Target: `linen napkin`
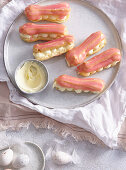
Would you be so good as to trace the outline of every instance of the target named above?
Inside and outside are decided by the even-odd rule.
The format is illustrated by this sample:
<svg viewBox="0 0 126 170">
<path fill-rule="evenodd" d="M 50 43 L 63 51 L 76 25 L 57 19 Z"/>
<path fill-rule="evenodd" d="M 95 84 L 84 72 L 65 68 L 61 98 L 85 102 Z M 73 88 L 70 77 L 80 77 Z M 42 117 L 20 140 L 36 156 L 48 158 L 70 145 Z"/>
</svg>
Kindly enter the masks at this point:
<svg viewBox="0 0 126 170">
<path fill-rule="evenodd" d="M 73 109 L 48 109 L 42 106 L 33 104 L 19 94 L 12 84 L 10 82 L 7 76 L 4 65 L 3 60 L 3 49 L 0 50 L 0 81 L 7 81 L 10 92 L 10 100 L 15 103 L 20 104 L 37 111 L 58 121 L 65 123 L 72 124 L 85 129 L 93 133 L 107 145 L 110 147 L 117 148 L 117 136 L 120 129 L 121 125 L 124 120 L 125 116 L 125 111 L 126 103 L 125 105 L 126 91 L 126 83 L 124 75 L 125 67 L 126 62 L 124 56 L 123 58 L 121 68 L 118 76 L 115 81 L 113 85 L 100 99 L 84 107 Z M 90 2 L 102 9 L 112 20 L 116 26 L 121 35 L 125 44 L 125 34 L 126 30 L 124 25 L 125 9 L 126 3 L 123 1 L 114 0 L 108 1 L 101 1 L 95 0 Z M 7 30 L 12 22 L 19 13 L 22 12 L 25 7 L 30 4 L 36 2 L 35 0 L 29 1 L 22 0 L 22 1 L 17 0 L 13 0 L 0 11 L 0 21 L 2 26 L 0 32 L 0 41 L 1 39 L 0 45 L 3 46 L 4 40 Z M 120 9 L 118 13 L 119 7 Z"/>
</svg>

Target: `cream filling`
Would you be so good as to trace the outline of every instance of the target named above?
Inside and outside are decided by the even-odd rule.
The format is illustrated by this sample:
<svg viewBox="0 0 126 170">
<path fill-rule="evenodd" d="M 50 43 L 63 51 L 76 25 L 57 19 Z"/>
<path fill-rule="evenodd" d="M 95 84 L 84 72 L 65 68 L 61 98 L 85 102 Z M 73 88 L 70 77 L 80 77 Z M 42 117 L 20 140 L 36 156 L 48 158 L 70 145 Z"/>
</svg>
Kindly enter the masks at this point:
<svg viewBox="0 0 126 170">
<path fill-rule="evenodd" d="M 56 21 L 57 20 L 64 21 L 68 18 L 67 17 L 66 15 L 63 19 L 61 19 L 56 15 L 42 15 L 39 20 L 51 20 Z"/>
<path fill-rule="evenodd" d="M 82 72 L 82 75 L 87 76 L 89 76 L 97 72 L 99 72 L 103 70 L 103 69 L 107 69 L 114 66 L 119 62 L 121 61 L 114 61 L 113 63 L 108 65 L 109 66 L 103 67 L 102 67 L 99 69 L 95 71 L 89 73 L 85 73 L 83 74 Z M 81 72 L 77 72 L 80 74 L 81 74 Z"/>
<path fill-rule="evenodd" d="M 55 88 L 63 92 L 63 91 L 67 90 L 68 91 L 75 91 L 76 93 L 87 92 L 85 93 L 89 92 L 96 93 L 100 93 L 98 91 L 94 91 L 84 90 L 79 89 L 75 90 L 74 88 L 70 88 L 62 87 L 55 82 L 57 81 L 54 81 L 53 86 L 53 88 Z"/>
<path fill-rule="evenodd" d="M 99 44 L 93 49 L 91 50 L 86 54 L 90 55 L 94 54 L 94 51 L 104 46 L 106 42 L 105 40 L 106 39 L 102 40 L 100 44 Z M 73 65 L 70 65 L 68 61 L 66 59 L 68 66 L 71 66 Z M 80 59 L 82 55 L 83 54 L 80 54 Z M 84 50 L 84 52 L 85 52 L 85 51 Z M 90 73 L 89 74 L 90 76 Z"/>
<path fill-rule="evenodd" d="M 30 61 L 26 61 L 28 62 L 24 63 L 22 67 L 17 70 L 16 75 L 16 80 L 17 84 L 20 88 L 22 90 L 25 92 L 31 93 L 40 91 L 45 85 L 46 81 L 45 73 L 44 72 L 42 68 L 43 67 L 40 67 L 36 62 Z"/>
<path fill-rule="evenodd" d="M 88 52 L 88 55 L 92 55 L 94 52 L 95 51 L 104 46 L 106 42 L 105 39 L 101 41 L 100 44 L 99 44 L 95 47 L 93 48 L 95 49 L 93 49 Z"/>
<path fill-rule="evenodd" d="M 50 38 L 48 37 L 53 38 L 54 38 L 54 39 L 58 37 L 58 36 L 61 37 L 65 35 L 62 35 L 58 34 L 58 35 L 54 33 L 49 33 L 51 34 L 44 33 L 32 35 L 29 35 L 20 33 L 21 38 L 25 39 L 29 39 L 30 40 L 32 38 L 36 38 L 34 39 L 38 38 L 42 38 L 40 37 L 45 38 Z"/>
<path fill-rule="evenodd" d="M 20 33 L 20 36 L 25 39 L 30 39 L 32 36 L 25 34 Z"/>
<path fill-rule="evenodd" d="M 57 34 L 50 34 L 49 36 L 52 38 L 56 38 L 57 36 Z"/>
<path fill-rule="evenodd" d="M 51 49 L 49 49 L 42 52 L 39 52 L 35 53 L 34 51 L 33 56 L 34 54 L 35 58 L 47 59 L 45 58 L 56 56 L 62 54 L 66 52 L 74 47 L 74 46 L 73 42 L 72 44 L 65 46 L 67 47 L 63 46 L 65 47 L 60 47 L 56 49 L 57 48 Z"/>
<path fill-rule="evenodd" d="M 48 20 L 46 19 L 57 20 L 58 18 L 58 16 L 54 15 L 42 15 L 40 18 L 40 20 Z"/>
</svg>

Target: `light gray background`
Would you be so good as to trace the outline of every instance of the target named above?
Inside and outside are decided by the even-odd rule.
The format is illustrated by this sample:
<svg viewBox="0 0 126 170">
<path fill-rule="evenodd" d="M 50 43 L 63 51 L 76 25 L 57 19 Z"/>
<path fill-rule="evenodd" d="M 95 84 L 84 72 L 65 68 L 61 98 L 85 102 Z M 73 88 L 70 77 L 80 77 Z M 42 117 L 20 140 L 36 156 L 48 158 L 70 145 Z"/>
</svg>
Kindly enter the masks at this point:
<svg viewBox="0 0 126 170">
<path fill-rule="evenodd" d="M 72 138 L 69 137 L 65 139 L 53 133 L 49 130 L 41 129 L 36 129 L 31 125 L 28 129 L 24 128 L 18 131 L 13 131 L 9 130 L 6 132 L 0 132 L 0 135 L 4 136 L 6 133 L 6 136 L 16 137 L 27 141 L 28 140 L 37 144 L 42 148 L 45 154 L 46 154 L 47 150 L 52 144 L 57 143 L 54 141 L 58 140 L 62 142 L 64 142 L 65 147 L 64 148 L 68 151 L 69 149 L 70 153 L 74 148 L 81 159 L 81 164 L 78 166 L 71 164 L 63 166 L 58 166 L 54 165 L 51 161 L 46 161 L 46 166 L 45 170 L 125 170 L 126 168 L 126 152 L 118 150 L 112 150 L 108 148 L 107 147 L 94 145 L 84 141 L 82 142 L 77 142 Z"/>
</svg>

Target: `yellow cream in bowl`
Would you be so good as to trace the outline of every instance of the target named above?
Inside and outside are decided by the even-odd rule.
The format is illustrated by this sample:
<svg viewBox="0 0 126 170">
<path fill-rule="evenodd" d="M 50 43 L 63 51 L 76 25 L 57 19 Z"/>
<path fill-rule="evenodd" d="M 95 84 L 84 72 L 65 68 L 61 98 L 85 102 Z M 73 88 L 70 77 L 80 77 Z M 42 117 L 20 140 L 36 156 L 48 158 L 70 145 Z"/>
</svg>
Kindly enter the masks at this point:
<svg viewBox="0 0 126 170">
<path fill-rule="evenodd" d="M 46 79 L 47 81 L 45 73 L 43 69 L 40 65 L 39 63 L 32 61 L 26 61 L 22 66 L 17 69 L 15 77 L 16 81 L 17 84 L 22 91 L 29 93 L 34 93 L 40 91 L 46 84 Z"/>
</svg>

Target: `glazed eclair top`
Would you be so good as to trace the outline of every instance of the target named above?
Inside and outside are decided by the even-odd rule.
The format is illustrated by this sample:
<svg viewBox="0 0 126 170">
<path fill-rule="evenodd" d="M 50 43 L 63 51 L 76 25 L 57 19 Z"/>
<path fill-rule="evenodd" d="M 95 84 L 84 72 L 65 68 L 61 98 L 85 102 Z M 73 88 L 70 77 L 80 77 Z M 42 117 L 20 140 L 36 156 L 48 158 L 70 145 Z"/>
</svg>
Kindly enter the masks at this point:
<svg viewBox="0 0 126 170">
<path fill-rule="evenodd" d="M 66 26 L 62 24 L 48 23 L 50 24 L 37 24 L 31 23 L 27 23 L 19 27 L 19 32 L 23 34 L 29 35 L 33 35 L 43 33 L 53 33 L 62 34 L 66 34 L 68 33 L 67 30 Z"/>
<path fill-rule="evenodd" d="M 85 62 L 77 67 L 77 71 L 82 72 L 91 72 L 95 70 L 97 70 L 102 67 L 107 66 L 109 64 L 113 63 L 115 61 L 120 61 L 121 59 L 121 57 L 120 50 L 116 48 L 111 48 L 107 50 L 98 55 L 95 56 L 89 60 Z"/>
<path fill-rule="evenodd" d="M 65 45 L 63 44 L 68 43 L 69 44 L 74 43 L 74 37 L 71 35 L 67 35 L 61 38 L 56 39 L 56 40 L 49 41 L 47 42 L 34 45 L 33 49 L 40 50 L 40 51 L 44 49 L 49 48 L 60 46 Z"/>
<path fill-rule="evenodd" d="M 59 77 L 55 79 L 56 83 L 62 87 L 71 88 L 75 89 L 75 90 L 79 89 L 83 90 L 96 91 L 102 91 L 104 87 L 104 81 L 98 78 L 88 78 L 86 79 L 74 77 L 67 75 L 63 75 L 59 76 Z"/>
<path fill-rule="evenodd" d="M 87 55 L 90 50 L 94 49 L 97 45 L 101 43 L 101 41 L 105 39 L 104 33 L 103 35 L 101 31 L 97 31 L 99 32 L 96 32 L 92 34 L 85 40 L 84 41 L 83 43 L 69 51 L 68 53 L 67 51 L 66 58 L 66 59 L 70 65 L 75 65 L 75 66 L 83 62 Z"/>
<path fill-rule="evenodd" d="M 62 19 L 66 16 L 70 14 L 69 13 L 71 9 L 68 3 L 66 2 L 61 2 L 63 3 L 58 3 L 51 5 L 44 6 L 36 5 L 29 5 L 29 6 L 25 8 L 25 12 L 24 12 L 28 19 L 30 20 L 34 20 L 38 19 L 41 15 L 56 15 L 61 19 Z"/>
</svg>

